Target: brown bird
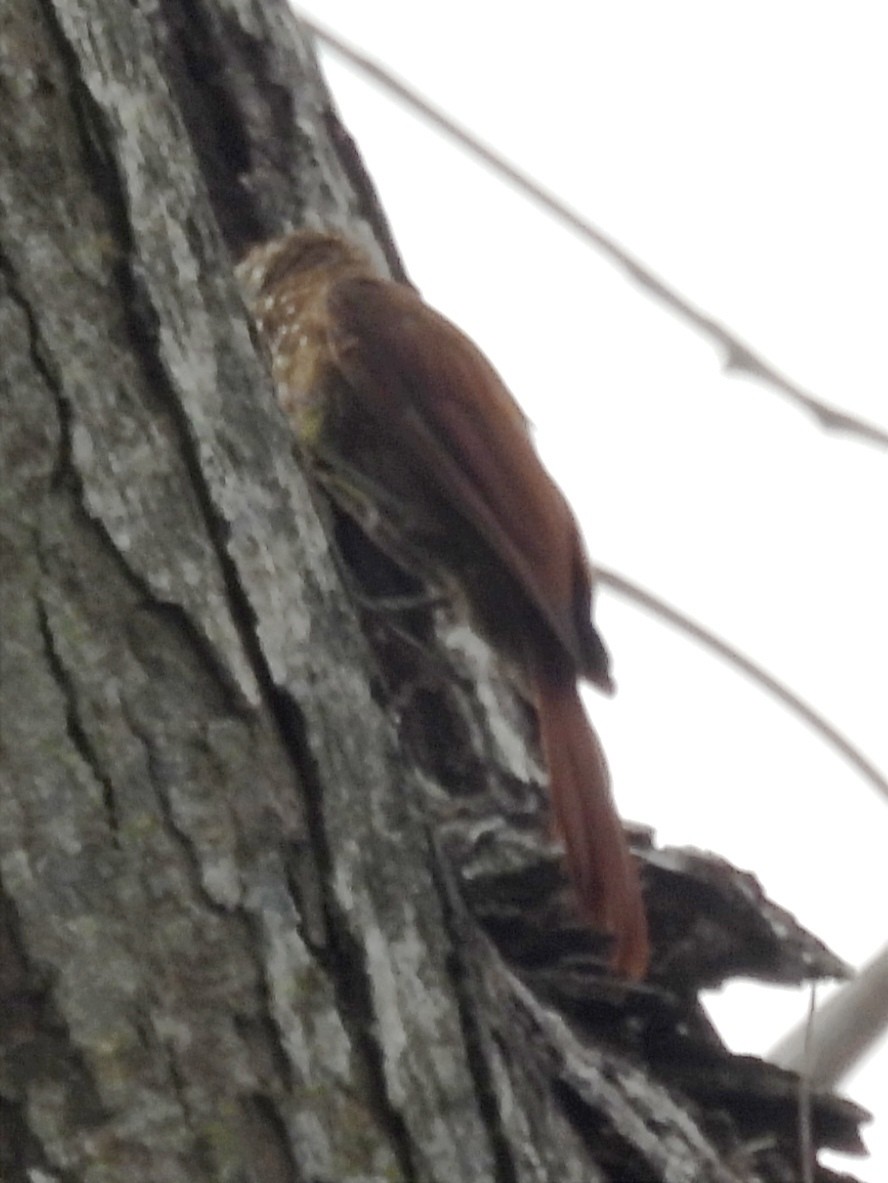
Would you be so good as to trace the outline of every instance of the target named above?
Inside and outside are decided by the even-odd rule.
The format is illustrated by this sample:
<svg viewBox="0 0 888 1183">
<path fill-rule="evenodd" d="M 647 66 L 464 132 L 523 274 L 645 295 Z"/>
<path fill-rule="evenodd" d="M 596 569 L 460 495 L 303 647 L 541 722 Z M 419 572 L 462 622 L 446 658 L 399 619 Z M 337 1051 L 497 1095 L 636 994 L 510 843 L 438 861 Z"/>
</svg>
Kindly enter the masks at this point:
<svg viewBox="0 0 888 1183">
<path fill-rule="evenodd" d="M 487 359 L 461 331 L 426 305 L 410 287 L 379 277 L 364 254 L 337 234 L 299 231 L 253 250 L 238 268 L 251 308 L 270 351 L 278 395 L 306 454 L 328 488 L 341 490 L 344 505 L 368 504 L 406 553 L 426 555 L 455 577 L 481 630 L 518 665 L 535 701 L 557 829 L 564 842 L 568 869 L 582 916 L 614 938 L 613 966 L 621 973 L 641 979 L 648 963 L 647 926 L 638 878 L 612 798 L 606 759 L 578 695 L 578 677 L 611 691 L 608 654 L 592 622 L 592 575 L 576 521 L 564 498 L 537 456 L 524 415 Z"/>
</svg>

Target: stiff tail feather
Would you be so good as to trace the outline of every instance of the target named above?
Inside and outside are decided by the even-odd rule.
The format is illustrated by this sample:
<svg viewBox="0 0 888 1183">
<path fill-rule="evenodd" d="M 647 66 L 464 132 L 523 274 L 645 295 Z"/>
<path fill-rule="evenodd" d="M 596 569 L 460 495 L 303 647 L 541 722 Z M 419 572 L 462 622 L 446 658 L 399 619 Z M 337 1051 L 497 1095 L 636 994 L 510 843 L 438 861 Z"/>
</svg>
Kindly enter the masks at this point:
<svg viewBox="0 0 888 1183">
<path fill-rule="evenodd" d="M 542 744 L 548 770 L 554 822 L 565 846 L 567 867 L 582 914 L 593 926 L 614 936 L 613 969 L 634 979 L 641 979 L 646 972 L 649 954 L 647 925 L 639 881 L 612 798 L 608 768 L 599 741 L 585 713 L 575 682 L 540 678 L 537 687 L 537 702 Z"/>
</svg>

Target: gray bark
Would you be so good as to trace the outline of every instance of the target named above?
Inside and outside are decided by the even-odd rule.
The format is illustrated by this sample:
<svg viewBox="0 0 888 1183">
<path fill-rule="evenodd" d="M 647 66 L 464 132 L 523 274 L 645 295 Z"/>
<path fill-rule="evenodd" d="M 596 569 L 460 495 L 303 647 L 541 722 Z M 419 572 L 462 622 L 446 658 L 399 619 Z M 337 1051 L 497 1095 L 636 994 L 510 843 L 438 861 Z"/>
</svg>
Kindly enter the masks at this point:
<svg viewBox="0 0 888 1183">
<path fill-rule="evenodd" d="M 794 1179 L 791 1077 L 737 1073 L 697 1008 L 695 988 L 741 969 L 784 980 L 836 971 L 834 959 L 724 869 L 648 850 L 650 884 L 685 927 L 659 943 L 660 981 L 632 990 L 608 980 L 597 948 L 562 919 L 558 861 L 549 847 L 527 721 L 485 648 L 439 612 L 416 671 L 399 682 L 386 662 L 394 644 L 416 651 L 389 622 L 357 615 L 298 467 L 233 279 L 232 263 L 252 242 L 314 217 L 371 242 L 395 274 L 400 266 L 358 159 L 334 114 L 307 44 L 279 4 L 245 0 L 136 6 L 123 0 L 6 0 L 0 22 L 0 374 L 3 401 L 0 540 L 0 1175 L 18 1181 L 371 1180 L 721 1180 Z M 705 1091 L 649 1051 L 656 1024 L 712 1053 Z M 825 1097 L 815 1115 L 818 1142 L 854 1146 L 859 1112 Z M 661 885 L 681 882 L 722 901 L 726 919 L 693 936 L 695 907 L 670 903 Z M 751 1095 L 770 1099 L 775 1134 L 763 1155 L 760 1128 L 732 1112 Z M 745 906 L 746 937 L 732 923 Z"/>
</svg>

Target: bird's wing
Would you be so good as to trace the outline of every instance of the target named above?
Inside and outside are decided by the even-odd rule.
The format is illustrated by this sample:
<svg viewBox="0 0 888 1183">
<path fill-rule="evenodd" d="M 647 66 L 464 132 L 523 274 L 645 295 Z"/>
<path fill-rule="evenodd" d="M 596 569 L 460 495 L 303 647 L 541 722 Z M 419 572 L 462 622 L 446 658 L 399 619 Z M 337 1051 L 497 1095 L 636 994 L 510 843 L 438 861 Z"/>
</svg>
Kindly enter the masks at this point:
<svg viewBox="0 0 888 1183">
<path fill-rule="evenodd" d="M 333 345 L 342 374 L 386 431 L 424 463 L 429 475 L 494 550 L 523 587 L 579 671 L 608 687 L 607 655 L 591 623 L 590 571 L 577 526 L 565 499 L 538 459 L 525 417 L 491 364 L 460 330 L 422 302 L 410 288 L 383 280 L 352 276 L 334 283 L 329 296 L 335 333 Z"/>
</svg>

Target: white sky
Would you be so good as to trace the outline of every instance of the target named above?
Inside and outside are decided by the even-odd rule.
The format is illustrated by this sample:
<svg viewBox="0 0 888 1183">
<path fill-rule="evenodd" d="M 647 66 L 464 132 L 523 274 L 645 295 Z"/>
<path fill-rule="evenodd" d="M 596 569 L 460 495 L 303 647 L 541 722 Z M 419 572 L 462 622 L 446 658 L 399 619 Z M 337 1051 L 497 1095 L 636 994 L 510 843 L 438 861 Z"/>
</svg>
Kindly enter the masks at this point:
<svg viewBox="0 0 888 1183">
<path fill-rule="evenodd" d="M 720 320 L 792 378 L 834 404 L 887 426 L 888 167 L 886 163 L 888 9 L 876 1 L 767 0 L 727 5 L 695 0 L 550 1 L 541 7 L 460 0 L 434 7 L 405 0 L 317 0 L 303 9 L 381 61 L 573 205 L 695 304 Z M 615 269 L 338 60 L 326 57 L 328 79 L 379 190 L 414 283 L 485 348 L 535 423 L 541 451 L 576 508 L 594 558 L 652 589 L 742 648 L 819 708 L 882 768 L 888 768 L 888 571 L 884 519 L 888 496 L 888 451 L 824 433 L 770 390 L 723 374 L 714 348 L 635 288 Z M 888 871 L 888 804 L 785 710 L 684 638 L 603 591 L 596 615 L 613 653 L 620 693 L 614 702 L 589 698 L 610 759 L 622 813 L 655 827 L 659 841 L 708 848 L 755 872 L 769 892 L 851 963 L 863 963 L 884 943 Z M 711 1001 L 713 1014 L 735 1049 L 763 1053 L 806 1009 L 802 993 L 737 985 Z M 882 1114 L 868 1134 L 873 1159 L 843 1164 L 871 1183 L 888 1179 L 888 1049 L 883 1047 L 845 1087 L 848 1095 Z"/>
</svg>

